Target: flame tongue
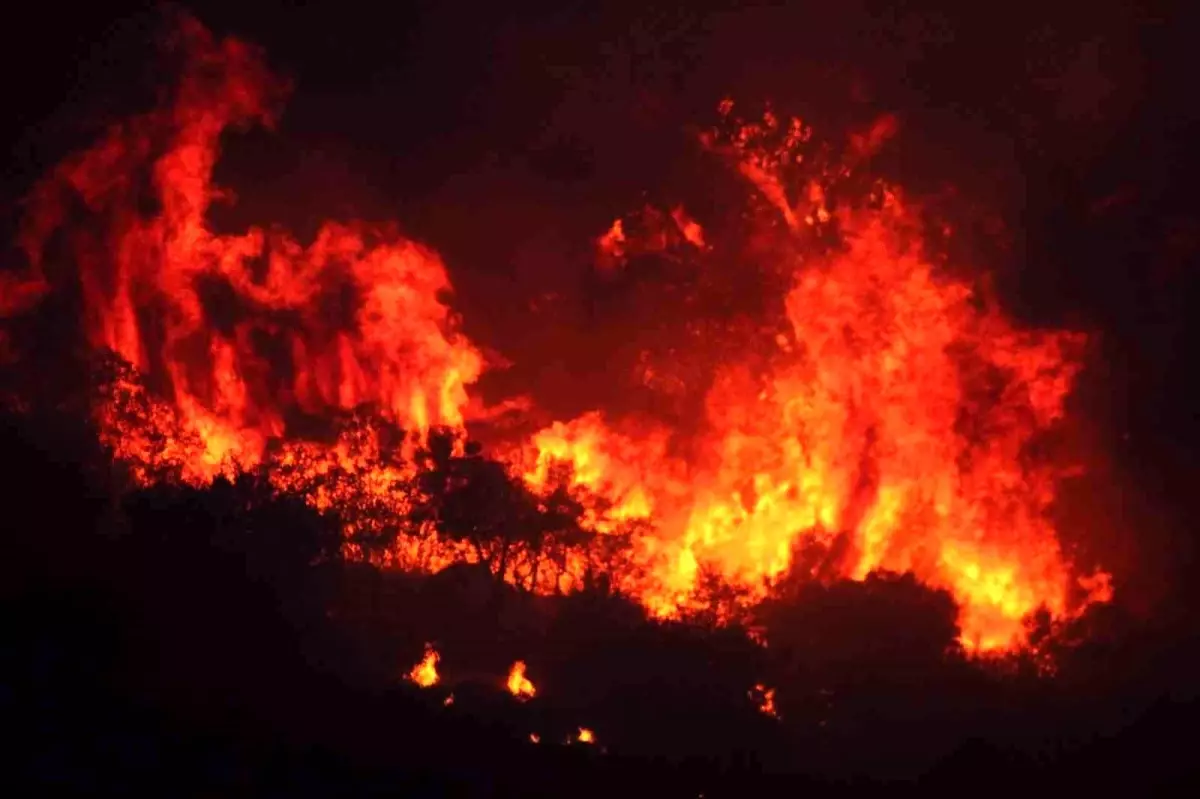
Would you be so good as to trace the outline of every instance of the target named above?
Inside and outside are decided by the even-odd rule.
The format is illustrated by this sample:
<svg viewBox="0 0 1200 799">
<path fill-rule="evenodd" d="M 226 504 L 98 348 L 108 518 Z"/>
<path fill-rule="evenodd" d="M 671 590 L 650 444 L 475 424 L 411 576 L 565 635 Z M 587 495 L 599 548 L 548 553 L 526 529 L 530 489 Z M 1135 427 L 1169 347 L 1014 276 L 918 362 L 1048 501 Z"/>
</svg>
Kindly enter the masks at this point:
<svg viewBox="0 0 1200 799">
<path fill-rule="evenodd" d="M 513 665 L 507 679 L 506 686 L 510 693 L 519 700 L 524 701 L 532 698 L 536 695 L 536 690 L 533 684 L 526 675 L 526 664 L 522 661 L 516 661 Z"/>
<path fill-rule="evenodd" d="M 736 146 L 722 150 L 794 232 L 795 262 L 802 262 L 783 304 L 790 331 L 775 341 L 778 350 L 764 376 L 733 365 L 718 369 L 708 393 L 706 428 L 690 462 L 673 464 L 664 455 L 670 432 L 640 448 L 592 414 L 547 428 L 534 437 L 539 466 L 526 477 L 538 486 L 545 480 L 547 459 L 565 459 L 574 466 L 575 478 L 634 515 L 655 516 L 663 537 L 650 562 L 651 580 L 634 588 L 659 614 L 676 615 L 688 605 L 704 570 L 760 599 L 792 565 L 793 555 L 805 541 L 828 543 L 833 536 L 846 535 L 851 547 L 836 565 L 842 576 L 860 580 L 873 570 L 911 571 L 928 585 L 948 590 L 960 604 L 964 644 L 985 651 L 1021 642 L 1025 617 L 1043 607 L 1056 618 L 1074 610 L 1068 603 L 1076 583 L 1091 585 L 1087 602 L 1107 599 L 1107 581 L 1073 577 L 1047 514 L 1061 468 L 1025 457 L 1031 443 L 1061 418 L 1084 342 L 1080 334 L 1018 330 L 970 286 L 940 273 L 922 250 L 918 217 L 893 192 L 881 192 L 878 209 L 828 211 L 822 184 L 799 194 L 812 207 L 791 205 L 783 189 L 787 151 L 808 141 L 798 121 L 786 128 L 769 116 L 763 126 L 743 126 L 733 137 Z M 806 253 L 807 230 L 835 224 L 845 245 L 822 257 Z M 779 130 L 780 150 L 762 149 L 752 143 Z M 895 125 L 893 121 L 871 128 L 871 150 Z M 868 154 L 857 140 L 855 158 Z M 622 234 L 622 248 L 635 246 Z"/>
<path fill-rule="evenodd" d="M 436 668 L 439 661 L 439 655 L 431 644 L 426 644 L 423 659 L 411 668 L 407 676 L 410 681 L 423 688 L 427 688 L 437 684 L 441 678 Z"/>
<path fill-rule="evenodd" d="M 78 196 L 99 224 L 81 233 L 77 255 L 88 314 L 88 336 L 94 347 L 111 349 L 156 384 L 166 386 L 182 428 L 198 441 L 178 465 L 188 479 L 207 480 L 217 473 L 257 465 L 267 439 L 284 434 L 289 416 L 372 405 L 406 428 L 420 433 L 437 424 L 461 426 L 467 388 L 483 369 L 480 353 L 455 332 L 455 318 L 439 298 L 451 286 L 438 256 L 388 229 L 329 222 L 306 247 L 284 233 L 251 228 L 241 235 L 217 235 L 206 226 L 208 206 L 222 195 L 211 183 L 221 133 L 230 125 L 271 121 L 267 110 L 279 89 L 253 50 L 231 39 L 217 44 L 195 23 L 184 24 L 189 57 L 173 106 L 113 129 L 98 145 L 64 163 L 35 193 L 23 243 L 37 265 L 52 232 L 68 222 L 63 213 L 67 196 Z M 158 202 L 155 212 L 138 212 L 147 192 Z M 123 432 L 111 440 L 124 455 Z M 149 187 L 137 177 L 149 173 Z"/>
</svg>

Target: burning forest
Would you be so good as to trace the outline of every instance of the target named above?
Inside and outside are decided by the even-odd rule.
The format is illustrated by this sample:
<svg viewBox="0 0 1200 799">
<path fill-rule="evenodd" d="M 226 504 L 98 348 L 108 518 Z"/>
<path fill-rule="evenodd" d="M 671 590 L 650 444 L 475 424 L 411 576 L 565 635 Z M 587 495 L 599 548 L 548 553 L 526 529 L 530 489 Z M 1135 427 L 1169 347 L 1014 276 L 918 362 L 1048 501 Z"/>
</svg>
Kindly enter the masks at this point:
<svg viewBox="0 0 1200 799">
<path fill-rule="evenodd" d="M 904 144 L 902 119 L 889 113 L 839 139 L 787 114 L 716 97 L 712 119 L 692 136 L 697 151 L 728 180 L 699 212 L 686 196 L 630 203 L 630 211 L 593 230 L 591 282 L 608 292 L 656 281 L 671 289 L 655 296 L 645 330 L 631 328 L 611 361 L 591 363 L 637 401 L 547 420 L 538 383 L 506 396 L 487 396 L 482 378 L 530 356 L 472 339 L 456 306 L 453 265 L 394 221 L 328 220 L 310 237 L 296 236 L 269 218 L 241 227 L 214 223 L 214 209 L 236 208 L 238 185 L 218 185 L 213 176 L 227 142 L 254 127 L 287 137 L 286 100 L 304 87 L 273 74 L 267 53 L 238 38 L 221 38 L 186 16 L 174 25 L 167 50 L 181 67 L 160 105 L 113 124 L 90 145 L 65 157 L 27 192 L 17 243 L 21 264 L 0 275 L 4 368 L 16 376 L 6 401 L 16 414 L 42 400 L 22 393 L 20 374 L 46 368 L 19 326 L 62 297 L 74 298 L 76 334 L 88 369 L 88 422 L 118 473 L 116 495 L 229 491 L 234 515 L 244 487 L 299 506 L 337 534 L 321 558 L 410 580 L 479 572 L 528 603 L 568 602 L 599 592 L 625 601 L 649 628 L 740 637 L 752 659 L 793 646 L 777 640 L 778 617 L 811 600 L 851 606 L 838 591 L 896 590 L 942 598 L 952 623 L 941 649 L 980 671 L 1030 659 L 1047 681 L 1057 667 L 1051 654 L 1120 593 L 1107 565 L 1072 547 L 1052 512 L 1061 483 L 1089 467 L 1058 442 L 1094 341 L 1089 331 L 1033 327 L 1008 313 L 983 267 L 962 260 L 954 224 L 923 198 L 874 168 L 878 153 Z M 438 641 L 452 631 L 422 629 L 394 660 L 393 680 L 437 695 L 446 713 L 457 712 L 476 681 L 530 709 L 569 687 L 543 677 L 542 651 L 508 651 L 483 678 L 464 673 Z M 765 725 L 782 725 L 820 705 L 828 690 L 789 707 L 788 684 L 767 673 L 749 673 L 731 694 Z M 620 745 L 620 735 L 567 712 L 560 724 L 518 730 L 523 739 Z M 799 632 L 821 646 L 818 627 Z"/>
</svg>

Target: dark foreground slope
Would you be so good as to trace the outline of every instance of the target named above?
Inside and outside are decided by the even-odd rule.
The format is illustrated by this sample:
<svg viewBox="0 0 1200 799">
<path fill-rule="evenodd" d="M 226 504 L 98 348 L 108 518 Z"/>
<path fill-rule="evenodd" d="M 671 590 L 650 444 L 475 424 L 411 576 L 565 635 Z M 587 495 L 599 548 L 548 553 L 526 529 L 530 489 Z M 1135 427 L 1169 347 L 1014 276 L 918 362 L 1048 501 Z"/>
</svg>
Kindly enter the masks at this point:
<svg viewBox="0 0 1200 799">
<path fill-rule="evenodd" d="M 66 419 L 4 419 L 2 503 L 6 528 L 2 604 L 5 639 L 0 667 L 0 718 L 7 729 L 4 780 L 26 791 L 173 795 L 611 796 L 620 791 L 649 791 L 661 796 L 903 792 L 911 787 L 804 777 L 786 767 L 806 762 L 803 752 L 787 749 L 779 732 L 764 732 L 762 716 L 733 711 L 718 698 L 723 643 L 683 643 L 676 632 L 631 626 L 627 637 L 645 639 L 636 644 L 613 639 L 595 659 L 620 672 L 619 657 L 639 658 L 646 685 L 604 684 L 594 700 L 521 706 L 483 685 L 457 684 L 453 706 L 442 706 L 449 689 L 424 692 L 380 673 L 380 640 L 406 635 L 377 626 L 374 647 L 332 610 L 347 580 L 379 580 L 336 560 L 314 565 L 328 535 L 315 518 L 287 503 L 212 522 L 223 500 L 206 491 L 186 498 L 151 493 L 115 512 L 104 461 L 85 428 Z M 1145 789 L 1186 779 L 1190 770 L 1186 733 L 1198 720 L 1196 705 L 1162 700 L 1106 737 L 1038 755 L 977 736 L 962 737 L 922 779 L 932 787 L 1025 786 Z M 960 723 L 949 731 L 865 682 L 860 719 L 875 719 L 893 741 L 862 749 L 863 772 L 879 751 L 906 751 L 904 738 L 969 733 Z M 559 744 L 579 717 L 598 719 L 606 748 Z M 853 765 L 859 736 L 816 741 L 824 757 Z M 566 634 L 549 632 L 531 658 L 570 660 Z M 642 718 L 657 737 L 659 754 L 637 731 L 627 720 Z M 483 623 L 457 635 L 466 638 L 502 640 Z M 1036 715 L 1021 714 L 1024 739 L 1038 738 Z M 436 608 L 426 592 L 423 606 L 449 624 L 453 610 Z M 410 639 L 423 637 L 422 619 L 410 618 Z M 720 728 L 728 738 L 706 732 L 709 751 L 694 732 Z M 470 602 L 443 586 L 443 602 Z M 543 731 L 541 745 L 527 740 L 530 728 Z"/>
</svg>

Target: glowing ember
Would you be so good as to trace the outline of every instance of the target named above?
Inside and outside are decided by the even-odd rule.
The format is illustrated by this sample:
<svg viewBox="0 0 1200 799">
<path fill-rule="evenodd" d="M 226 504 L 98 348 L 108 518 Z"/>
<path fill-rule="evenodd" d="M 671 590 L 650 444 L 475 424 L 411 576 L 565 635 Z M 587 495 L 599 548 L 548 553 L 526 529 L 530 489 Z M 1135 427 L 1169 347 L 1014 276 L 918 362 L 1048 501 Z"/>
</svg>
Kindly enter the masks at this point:
<svg viewBox="0 0 1200 799">
<path fill-rule="evenodd" d="M 526 676 L 526 664 L 522 661 L 516 661 L 513 665 L 508 676 L 506 685 L 509 692 L 520 701 L 524 701 L 533 697 L 536 693 L 535 687 Z"/>
<path fill-rule="evenodd" d="M 591 744 L 595 742 L 595 737 L 593 731 L 584 727 L 579 727 L 575 740 L 581 743 Z"/>
<path fill-rule="evenodd" d="M 774 718 L 780 718 L 775 703 L 775 688 L 767 688 L 761 684 L 757 684 L 750 693 L 751 698 L 756 702 L 760 711 L 764 714 Z"/>
<path fill-rule="evenodd" d="M 538 734 L 534 733 L 529 733 L 529 740 L 535 744 L 540 743 L 541 738 Z"/>
<path fill-rule="evenodd" d="M 615 220 L 607 231 L 595 240 L 598 268 L 603 272 L 613 272 L 623 266 L 629 257 L 649 253 L 666 253 L 686 245 L 699 250 L 707 249 L 702 226 L 687 213 L 682 205 L 677 205 L 667 213 L 648 205 L 627 220 L 619 218 Z"/>
<path fill-rule="evenodd" d="M 439 658 L 438 654 L 431 644 L 426 644 L 423 658 L 408 672 L 408 680 L 423 688 L 428 688 L 438 683 L 440 678 L 437 669 Z"/>
<path fill-rule="evenodd" d="M 598 254 L 601 258 L 600 263 L 608 270 L 614 269 L 621 262 L 625 255 L 625 237 L 622 219 L 616 219 L 608 231 L 597 239 L 596 243 Z"/>
</svg>

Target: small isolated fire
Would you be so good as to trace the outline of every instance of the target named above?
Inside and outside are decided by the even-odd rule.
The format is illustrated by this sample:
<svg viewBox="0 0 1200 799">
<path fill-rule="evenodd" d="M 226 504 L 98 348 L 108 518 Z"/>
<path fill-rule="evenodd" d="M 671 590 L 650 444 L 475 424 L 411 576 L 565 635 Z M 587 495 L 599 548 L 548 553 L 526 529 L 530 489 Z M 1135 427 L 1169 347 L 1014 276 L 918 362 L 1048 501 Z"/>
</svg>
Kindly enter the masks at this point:
<svg viewBox="0 0 1200 799">
<path fill-rule="evenodd" d="M 595 742 L 595 736 L 593 731 L 585 727 L 580 727 L 576 733 L 575 740 L 581 743 L 591 744 Z"/>
<path fill-rule="evenodd" d="M 508 676 L 506 686 L 509 692 L 520 701 L 525 701 L 535 696 L 536 692 L 534 685 L 526 676 L 526 664 L 522 661 L 516 661 L 513 665 Z"/>
<path fill-rule="evenodd" d="M 30 194 L 20 240 L 28 271 L 0 281 L 0 309 L 7 317 L 33 310 L 50 291 L 77 291 L 82 300 L 82 333 L 95 352 L 113 352 L 127 367 L 110 374 L 94 412 L 103 439 L 138 482 L 181 481 L 197 485 L 251 470 L 344 522 L 347 554 L 390 567 L 432 572 L 460 562 L 483 563 L 513 585 L 547 595 L 581 589 L 599 575 L 660 618 L 679 618 L 714 602 L 702 588 L 715 580 L 740 598 L 722 617 L 746 617 L 811 548 L 825 552 L 823 575 L 859 581 L 874 571 L 908 572 L 957 601 L 963 645 L 975 652 L 1005 651 L 1025 643 L 1025 620 L 1041 609 L 1060 621 L 1112 596 L 1108 576 L 1072 564 L 1050 516 L 1058 481 L 1075 466 L 1039 456 L 1037 442 L 1061 422 L 1088 338 L 1077 332 L 1027 329 L 1012 321 L 985 288 L 940 263 L 919 202 L 867 175 L 871 157 L 898 128 L 888 116 L 839 151 L 815 148 L 812 132 L 798 120 L 739 121 L 725 101 L 719 126 L 700 138 L 710 155 L 743 179 L 751 208 L 742 246 L 722 244 L 679 204 L 632 213 L 596 239 L 597 269 L 607 280 L 636 274 L 639 259 L 662 257 L 693 270 L 682 345 L 642 353 L 637 391 L 688 401 L 688 422 L 596 408 L 509 443 L 500 468 L 520 479 L 536 500 L 511 504 L 539 533 L 517 542 L 478 541 L 480 524 L 430 510 L 432 489 L 463 484 L 458 468 L 495 475 L 466 445 L 473 415 L 487 413 L 472 388 L 486 366 L 481 347 L 464 336 L 450 304 L 452 285 L 439 255 L 387 225 L 330 221 L 305 243 L 267 220 L 235 233 L 215 231 L 209 209 L 233 196 L 212 182 L 224 132 L 254 123 L 272 125 L 283 91 L 256 49 L 233 39 L 217 41 L 195 21 L 185 19 L 179 37 L 189 60 L 168 104 L 113 127 L 90 148 L 64 159 Z M 701 295 L 726 276 L 761 272 L 758 318 L 738 318 L 736 355 L 714 355 L 735 326 L 709 321 L 704 308 L 729 306 L 727 295 Z M 437 683 L 437 653 L 430 647 L 408 678 L 422 687 Z M 519 661 L 508 678 L 509 691 L 523 699 L 535 693 Z M 618 362 L 593 365 L 617 375 Z"/>
<path fill-rule="evenodd" d="M 775 688 L 767 688 L 761 684 L 757 684 L 750 693 L 751 699 L 756 702 L 759 710 L 764 714 L 774 718 L 780 718 L 775 703 Z"/>
<path fill-rule="evenodd" d="M 605 233 L 596 239 L 597 266 L 601 271 L 611 272 L 620 269 L 630 257 L 646 253 L 668 253 L 680 245 L 685 245 L 698 250 L 707 250 L 703 229 L 700 224 L 690 217 L 682 205 L 677 205 L 667 214 L 651 206 L 646 206 L 631 219 L 638 232 L 636 236 L 626 232 L 626 221 L 618 218 Z"/>
<path fill-rule="evenodd" d="M 410 681 L 423 688 L 428 688 L 438 683 L 440 678 L 437 669 L 439 655 L 431 644 L 426 644 L 423 658 L 409 671 L 408 677 Z M 449 696 L 446 705 L 453 701 Z"/>
</svg>

